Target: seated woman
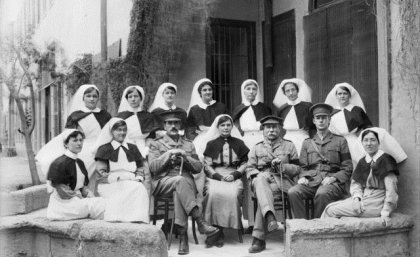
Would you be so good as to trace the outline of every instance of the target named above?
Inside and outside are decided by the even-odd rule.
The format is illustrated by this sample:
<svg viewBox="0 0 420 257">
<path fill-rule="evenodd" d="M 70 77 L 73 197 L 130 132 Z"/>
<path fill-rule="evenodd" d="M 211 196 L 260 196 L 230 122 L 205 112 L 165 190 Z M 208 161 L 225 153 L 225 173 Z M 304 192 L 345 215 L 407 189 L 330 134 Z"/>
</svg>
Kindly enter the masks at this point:
<svg viewBox="0 0 420 257">
<path fill-rule="evenodd" d="M 337 218 L 346 216 L 349 217 L 381 217 L 383 224 L 388 225 L 390 213 L 396 209 L 398 200 L 397 185 L 399 172 L 397 166 L 398 161 L 403 161 L 406 157 L 404 152 L 397 142 L 384 130 L 379 128 L 368 128 L 362 132 L 360 137 L 366 153 L 366 156 L 359 161 L 352 175 L 350 188 L 351 198 L 328 204 L 320 218 L 336 217 Z M 380 144 L 390 149 L 379 150 Z"/>
<path fill-rule="evenodd" d="M 68 220 L 85 218 L 102 219 L 105 208 L 105 199 L 96 197 L 87 188 L 89 180 L 87 171 L 83 162 L 76 157 L 81 151 L 83 147 L 84 133 L 75 129 L 68 129 L 54 139 L 52 143 L 57 142 L 54 152 L 47 153 L 53 156 L 62 155 L 53 161 L 49 167 L 47 178 L 50 182 L 53 188 L 53 192 L 50 196 L 47 212 L 47 218 L 53 220 Z M 37 154 L 37 160 L 42 162 L 48 160 Z"/>
<path fill-rule="evenodd" d="M 248 158 L 249 149 L 245 145 L 243 141 L 237 138 L 240 134 L 236 127 L 233 127 L 233 120 L 228 114 L 218 115 L 209 130 L 204 136 L 208 142 L 204 154 L 205 172 L 207 176 L 204 192 L 204 200 L 203 204 L 205 220 L 210 224 L 219 227 L 220 231 L 216 238 L 209 238 L 205 241 L 208 247 L 215 245 L 219 247 L 223 246 L 224 235 L 223 234 L 223 228 L 242 229 L 241 216 L 242 218 L 241 208 L 243 189 L 243 184 L 241 178 L 244 172 Z"/>
<path fill-rule="evenodd" d="M 99 147 L 95 157 L 98 172 L 101 176 L 97 183 L 97 191 L 100 196 L 108 200 L 104 215 L 104 220 L 109 221 L 134 222 L 149 222 L 149 197 L 146 188 L 142 183 L 144 180 L 143 159 L 136 145 L 132 144 L 126 142 L 127 129 L 127 125 L 125 121 L 119 118 L 112 118 L 104 128 L 99 136 L 97 144 L 104 144 Z"/>
</svg>

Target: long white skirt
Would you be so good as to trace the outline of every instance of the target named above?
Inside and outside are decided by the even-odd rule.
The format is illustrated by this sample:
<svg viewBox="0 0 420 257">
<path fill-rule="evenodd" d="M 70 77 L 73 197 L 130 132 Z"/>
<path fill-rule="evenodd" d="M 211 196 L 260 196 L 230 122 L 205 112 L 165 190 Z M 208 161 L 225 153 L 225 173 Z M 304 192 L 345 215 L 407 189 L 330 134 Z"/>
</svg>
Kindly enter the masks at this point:
<svg viewBox="0 0 420 257">
<path fill-rule="evenodd" d="M 60 198 L 55 189 L 50 196 L 47 212 L 47 218 L 51 220 L 69 220 L 86 218 L 99 219 L 103 219 L 106 203 L 105 199 L 101 197 L 85 198 L 74 197 L 70 199 L 65 200 Z"/>
<path fill-rule="evenodd" d="M 284 139 L 286 139 L 292 141 L 296 148 L 298 154 L 300 157 L 300 154 L 303 142 L 305 139 L 309 138 L 309 135 L 307 131 L 300 129 L 298 130 L 287 130 L 285 136 L 284 134 Z"/>
<path fill-rule="evenodd" d="M 142 222 L 149 223 L 149 197 L 145 186 L 140 182 L 129 180 L 120 181 L 108 184 L 98 184 L 98 191 L 99 195 L 107 200 L 107 204 L 104 215 L 104 220 L 109 221 L 132 222 Z"/>
</svg>

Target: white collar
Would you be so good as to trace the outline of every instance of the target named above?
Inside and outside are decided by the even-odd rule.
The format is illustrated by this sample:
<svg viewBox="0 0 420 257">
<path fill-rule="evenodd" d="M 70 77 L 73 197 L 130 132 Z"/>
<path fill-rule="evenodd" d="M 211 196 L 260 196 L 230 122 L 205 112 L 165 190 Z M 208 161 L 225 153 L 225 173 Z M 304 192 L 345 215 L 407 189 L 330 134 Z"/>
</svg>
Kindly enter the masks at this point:
<svg viewBox="0 0 420 257">
<path fill-rule="evenodd" d="M 377 159 L 383 155 L 385 153 L 381 150 L 377 150 L 379 151 L 372 157 L 368 154 L 366 155 L 365 159 L 367 163 L 369 163 L 373 160 L 375 162 L 377 162 Z"/>
<path fill-rule="evenodd" d="M 121 146 L 126 147 L 124 148 L 128 149 L 128 145 L 126 141 L 125 140 L 121 143 L 118 142 L 114 140 L 112 140 L 111 142 L 111 146 L 112 145 L 114 150 L 118 149 Z"/>
<path fill-rule="evenodd" d="M 353 104 L 349 104 L 345 107 L 337 106 L 336 109 L 342 110 L 347 109 L 345 110 L 351 111 L 353 109 L 354 105 Z"/>
<path fill-rule="evenodd" d="M 260 101 L 256 98 L 252 103 L 246 100 L 244 101 L 243 102 L 244 105 L 247 106 L 253 105 L 254 106 L 258 104 L 259 102 Z"/>
<path fill-rule="evenodd" d="M 65 155 L 70 158 L 76 160 L 77 158 L 77 154 L 74 153 L 67 149 L 66 149 L 64 153 L 64 155 Z"/>
<path fill-rule="evenodd" d="M 299 104 L 301 101 L 302 100 L 298 97 L 296 100 L 292 101 L 288 99 L 287 98 L 287 103 L 290 105 L 294 105 L 292 106 Z"/>
<path fill-rule="evenodd" d="M 172 107 L 169 107 L 165 102 L 161 108 L 165 110 L 175 110 L 177 108 L 175 104 L 172 105 Z"/>
<path fill-rule="evenodd" d="M 217 102 L 215 101 L 217 100 L 211 100 L 209 104 L 208 105 L 202 101 L 200 101 L 198 102 L 198 106 L 203 109 L 207 109 L 207 107 L 212 105 Z"/>
<path fill-rule="evenodd" d="M 88 108 L 85 106 L 84 106 L 80 108 L 80 110 L 86 113 L 91 113 L 91 112 L 95 113 L 99 113 L 100 111 L 100 110 L 97 106 L 96 108 L 92 110 Z"/>
</svg>

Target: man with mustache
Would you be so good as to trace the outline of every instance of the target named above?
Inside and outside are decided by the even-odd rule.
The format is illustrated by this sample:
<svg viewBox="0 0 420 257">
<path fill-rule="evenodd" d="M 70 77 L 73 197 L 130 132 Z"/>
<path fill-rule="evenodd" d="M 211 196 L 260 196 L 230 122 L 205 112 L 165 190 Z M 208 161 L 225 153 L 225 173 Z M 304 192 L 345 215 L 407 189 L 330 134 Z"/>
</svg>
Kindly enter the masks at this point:
<svg viewBox="0 0 420 257">
<path fill-rule="evenodd" d="M 189 249 L 187 233 L 188 223 L 188 216 L 194 217 L 198 225 L 199 232 L 208 236 L 214 235 L 218 232 L 217 228 L 210 226 L 203 220 L 201 211 L 199 210 L 197 198 L 197 189 L 192 174 L 197 174 L 202 170 L 203 166 L 198 157 L 192 142 L 184 139 L 178 134 L 181 127 L 183 113 L 178 110 L 168 110 L 160 114 L 164 123 L 164 127 L 166 134 L 161 138 L 156 139 L 150 143 L 148 159 L 150 171 L 153 176 L 152 184 L 154 189 L 152 191 L 154 196 L 172 196 L 175 191 L 174 200 L 175 223 L 179 232 L 180 240 L 178 254 L 189 254 Z"/>
<path fill-rule="evenodd" d="M 258 201 L 258 207 L 256 213 L 255 222 L 252 234 L 253 238 L 252 246 L 248 249 L 250 253 L 257 253 L 265 250 L 265 234 L 278 228 L 277 220 L 274 215 L 274 199 L 281 198 L 281 191 L 285 192 L 295 184 L 293 178 L 299 174 L 299 161 L 296 149 L 292 142 L 282 138 L 285 132 L 282 126 L 283 122 L 281 118 L 272 115 L 261 118 L 260 122 L 263 130 L 264 140 L 256 144 L 250 152 L 248 156 L 248 162 L 246 170 L 248 181 L 250 181 L 252 189 Z M 280 176 L 280 171 L 282 174 L 282 179 Z"/>
</svg>

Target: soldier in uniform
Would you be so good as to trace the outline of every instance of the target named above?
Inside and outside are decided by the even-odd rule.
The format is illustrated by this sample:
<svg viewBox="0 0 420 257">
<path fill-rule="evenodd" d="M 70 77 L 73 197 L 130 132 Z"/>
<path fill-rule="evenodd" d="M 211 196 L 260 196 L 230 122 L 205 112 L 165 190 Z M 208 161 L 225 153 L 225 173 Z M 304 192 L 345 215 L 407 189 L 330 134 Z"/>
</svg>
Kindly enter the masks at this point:
<svg viewBox="0 0 420 257">
<path fill-rule="evenodd" d="M 284 131 L 282 127 L 282 119 L 276 116 L 270 116 L 262 117 L 260 121 L 263 130 L 264 140 L 256 144 L 249 154 L 249 158 L 246 170 L 248 180 L 251 182 L 252 189 L 258 201 L 258 207 L 256 213 L 255 222 L 252 234 L 253 238 L 252 246 L 248 249 L 250 253 L 257 253 L 265 250 L 265 235 L 266 231 L 270 232 L 277 229 L 278 225 L 274 213 L 274 196 L 279 197 L 282 191 L 286 192 L 290 188 L 297 183 L 292 179 L 298 175 L 300 169 L 298 155 L 294 144 L 290 141 L 283 139 Z M 284 178 L 280 178 L 280 171 Z"/>
<path fill-rule="evenodd" d="M 214 236 L 218 231 L 218 229 L 205 223 L 202 217 L 202 214 L 198 207 L 197 194 L 197 189 L 192 174 L 197 174 L 202 170 L 203 166 L 199 160 L 194 147 L 193 143 L 184 139 L 178 134 L 181 127 L 182 113 L 177 110 L 161 112 L 161 115 L 166 133 L 163 138 L 156 139 L 150 143 L 148 158 L 150 170 L 153 175 L 152 183 L 154 196 L 171 196 L 175 191 L 174 198 L 175 223 L 178 227 L 178 231 L 180 236 L 180 242 L 178 254 L 189 254 L 189 248 L 187 235 L 188 219 L 188 215 L 193 216 L 197 221 L 199 233 L 209 236 Z"/>
<path fill-rule="evenodd" d="M 341 136 L 333 134 L 328 129 L 333 108 L 329 104 L 319 103 L 312 106 L 310 109 L 317 132 L 313 137 L 304 141 L 302 147 L 300 156 L 301 172 L 299 176 L 298 184 L 291 188 L 288 192 L 289 199 L 291 206 L 294 218 L 305 218 L 305 214 L 304 199 L 314 199 L 314 218 L 319 218 L 327 205 L 332 202 L 342 199 L 346 194 L 346 184 L 349 180 L 353 169 L 352 162 L 347 142 L 345 138 Z"/>
</svg>

